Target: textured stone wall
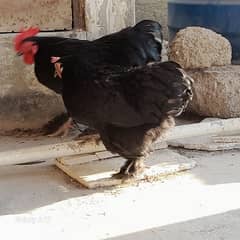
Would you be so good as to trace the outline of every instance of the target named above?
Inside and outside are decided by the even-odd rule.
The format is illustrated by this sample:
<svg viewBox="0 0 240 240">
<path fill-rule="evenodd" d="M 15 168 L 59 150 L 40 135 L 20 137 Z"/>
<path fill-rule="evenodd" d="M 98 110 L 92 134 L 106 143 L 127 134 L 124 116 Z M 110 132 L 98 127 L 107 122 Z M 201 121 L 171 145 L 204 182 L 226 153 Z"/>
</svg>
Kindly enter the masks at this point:
<svg viewBox="0 0 240 240">
<path fill-rule="evenodd" d="M 12 45 L 13 38 L 16 34 L 1 34 L 0 37 L 0 90 L 0 132 L 4 130 L 6 131 L 18 128 L 19 129 L 31 129 L 40 127 L 56 115 L 64 111 L 64 107 L 61 98 L 51 91 L 39 84 L 36 79 L 33 70 L 33 66 L 25 65 L 20 57 L 17 57 Z"/>
<path fill-rule="evenodd" d="M 167 0 L 136 0 L 136 20 L 137 22 L 143 19 L 149 19 L 159 21 L 163 27 L 164 37 L 166 39 L 168 38 L 167 27 Z"/>
<path fill-rule="evenodd" d="M 193 101 L 190 103 L 189 110 L 199 115 L 203 116 L 223 118 L 227 118 L 240 117 L 240 80 L 240 69 L 239 65 L 230 65 L 226 66 L 222 66 L 199 69 L 189 70 L 187 71 L 194 80 L 194 94 Z"/>
</svg>

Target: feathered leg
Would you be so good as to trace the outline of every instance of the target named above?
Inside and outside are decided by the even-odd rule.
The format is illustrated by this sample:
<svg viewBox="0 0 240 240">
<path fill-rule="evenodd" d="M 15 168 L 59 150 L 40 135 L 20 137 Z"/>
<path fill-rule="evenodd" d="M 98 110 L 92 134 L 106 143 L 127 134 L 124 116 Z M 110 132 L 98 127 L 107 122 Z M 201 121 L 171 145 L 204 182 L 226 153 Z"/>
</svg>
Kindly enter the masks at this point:
<svg viewBox="0 0 240 240">
<path fill-rule="evenodd" d="M 132 159 L 128 159 L 125 163 L 121 168 L 119 172 L 119 173 L 113 175 L 113 177 L 118 178 L 126 178 L 135 177 L 143 172 L 145 168 L 145 164 L 144 163 L 145 157 L 141 156 L 141 157 L 134 158 Z"/>
</svg>

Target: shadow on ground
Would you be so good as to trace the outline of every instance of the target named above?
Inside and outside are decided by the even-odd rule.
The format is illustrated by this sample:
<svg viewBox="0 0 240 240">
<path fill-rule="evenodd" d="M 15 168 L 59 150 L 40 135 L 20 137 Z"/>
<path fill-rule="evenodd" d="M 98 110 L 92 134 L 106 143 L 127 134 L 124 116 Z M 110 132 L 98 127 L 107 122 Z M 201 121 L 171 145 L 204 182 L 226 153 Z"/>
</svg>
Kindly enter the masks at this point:
<svg viewBox="0 0 240 240">
<path fill-rule="evenodd" d="M 225 213 L 214 215 L 209 216 L 188 221 L 168 225 L 128 234 L 111 238 L 107 238 L 104 240 L 144 240 L 148 239 L 155 240 L 177 240 L 181 239 L 188 240 L 205 240 L 209 239 L 214 240 L 235 240 L 239 239 L 240 229 L 240 209 L 231 211 Z"/>
</svg>

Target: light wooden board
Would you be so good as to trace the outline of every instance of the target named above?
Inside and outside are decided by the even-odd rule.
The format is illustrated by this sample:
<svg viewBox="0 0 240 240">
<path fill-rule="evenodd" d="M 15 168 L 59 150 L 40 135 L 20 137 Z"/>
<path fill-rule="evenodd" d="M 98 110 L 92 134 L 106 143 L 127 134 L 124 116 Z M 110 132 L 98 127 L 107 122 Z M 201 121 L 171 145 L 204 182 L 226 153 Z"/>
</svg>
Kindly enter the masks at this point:
<svg viewBox="0 0 240 240">
<path fill-rule="evenodd" d="M 74 166 L 87 163 L 90 162 L 100 160 L 109 158 L 118 157 L 118 155 L 115 155 L 107 151 L 101 151 L 103 152 L 98 152 L 90 154 L 81 154 L 72 156 L 62 157 L 56 158 L 57 162 L 58 162 L 63 165 L 68 166 Z"/>
<path fill-rule="evenodd" d="M 112 177 L 112 174 L 117 173 L 123 164 L 125 160 L 119 157 L 107 159 L 85 163 L 80 163 L 76 161 L 76 164 L 73 164 L 72 158 L 68 164 L 68 159 L 63 160 L 63 159 L 56 161 L 56 165 L 63 171 L 68 175 L 80 183 L 84 186 L 88 188 L 97 188 L 101 187 L 112 186 L 129 183 L 137 181 L 146 180 L 153 180 L 157 179 L 162 176 L 176 173 L 180 171 L 188 170 L 193 168 L 196 166 L 196 162 L 174 152 L 169 150 L 163 150 L 155 151 L 148 159 L 146 163 L 148 167 L 140 176 L 135 179 L 127 180 L 117 179 Z"/>
</svg>

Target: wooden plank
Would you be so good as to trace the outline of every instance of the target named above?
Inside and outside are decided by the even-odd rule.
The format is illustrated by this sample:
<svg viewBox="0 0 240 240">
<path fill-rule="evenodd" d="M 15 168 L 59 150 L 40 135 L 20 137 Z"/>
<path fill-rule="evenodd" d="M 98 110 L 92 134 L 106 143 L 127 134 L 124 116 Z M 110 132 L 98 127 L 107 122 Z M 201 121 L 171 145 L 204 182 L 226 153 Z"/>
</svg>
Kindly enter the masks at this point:
<svg viewBox="0 0 240 240">
<path fill-rule="evenodd" d="M 86 30 L 85 13 L 85 0 L 72 0 L 73 8 L 73 26 L 75 30 Z"/>
<path fill-rule="evenodd" d="M 118 31 L 123 28 L 133 25 L 135 22 L 135 0 L 117 0 L 119 1 L 113 0 L 85 0 L 85 13 L 87 36 L 89 40 L 97 38 L 110 33 Z"/>
<path fill-rule="evenodd" d="M 34 72 L 34 66 L 30 65 L 24 64 L 22 57 L 17 57 L 13 45 L 13 40 L 15 34 L 10 33 L 8 34 L 1 34 L 0 39 L 0 110 L 0 133 L 11 131 L 15 129 L 35 129 L 40 128 L 55 116 L 61 114 L 65 109 L 63 104 L 62 97 L 49 90 L 37 81 Z M 38 35 L 47 36 L 75 37 L 82 39 L 86 39 L 86 32 L 82 31 L 57 31 L 55 32 L 42 32 Z"/>
<path fill-rule="evenodd" d="M 120 168 L 123 164 L 125 160 L 119 157 L 115 158 L 107 159 L 103 161 L 99 161 L 91 162 L 83 164 L 67 164 L 68 161 L 66 160 L 64 165 L 62 162 L 56 161 L 56 165 L 63 171 L 77 181 L 83 185 L 88 188 L 94 188 L 112 186 L 122 184 L 127 184 L 133 182 L 145 180 L 153 181 L 159 179 L 159 177 L 165 176 L 171 174 L 177 173 L 177 172 L 191 169 L 196 166 L 196 162 L 189 159 L 181 155 L 169 150 L 163 150 L 159 151 L 155 151 L 149 158 L 146 163 L 148 167 L 146 169 L 143 174 L 139 175 L 137 178 L 131 179 L 126 180 L 113 178 L 112 175 L 118 172 Z"/>
<path fill-rule="evenodd" d="M 35 26 L 39 26 L 41 30 L 59 30 L 72 29 L 72 5 L 71 0 L 39 0 L 35 1 L 29 0 L 23 0 L 19 1 L 15 0 L 10 1 L 8 0 L 0 0 L 0 32 L 15 32 L 19 31 L 23 27 Z"/>
<path fill-rule="evenodd" d="M 119 155 L 118 154 L 114 154 L 108 151 L 100 151 L 98 152 L 94 152 L 90 154 L 81 154 L 70 156 L 57 158 L 57 161 L 64 165 L 70 165 L 83 164 L 89 162 L 115 157 L 119 157 Z M 166 149 L 168 146 L 166 142 L 164 142 L 166 141 L 155 144 L 154 149 L 158 150 L 162 149 Z"/>
<path fill-rule="evenodd" d="M 42 146 L 5 151 L 0 153 L 0 166 L 5 165 L 31 162 L 36 160 L 49 159 L 60 157 L 69 156 L 80 154 L 87 154 L 97 152 L 101 152 L 105 150 L 104 145 L 98 141 L 96 143 L 95 139 L 89 139 L 89 141 L 85 141 L 80 140 Z M 230 132 L 236 131 L 240 132 L 240 118 L 232 118 L 234 119 L 219 120 L 215 121 L 184 125 L 178 126 L 172 129 L 166 137 L 165 141 L 182 138 L 207 135 L 215 135 Z M 156 142 L 162 142 L 160 139 Z"/>
</svg>

